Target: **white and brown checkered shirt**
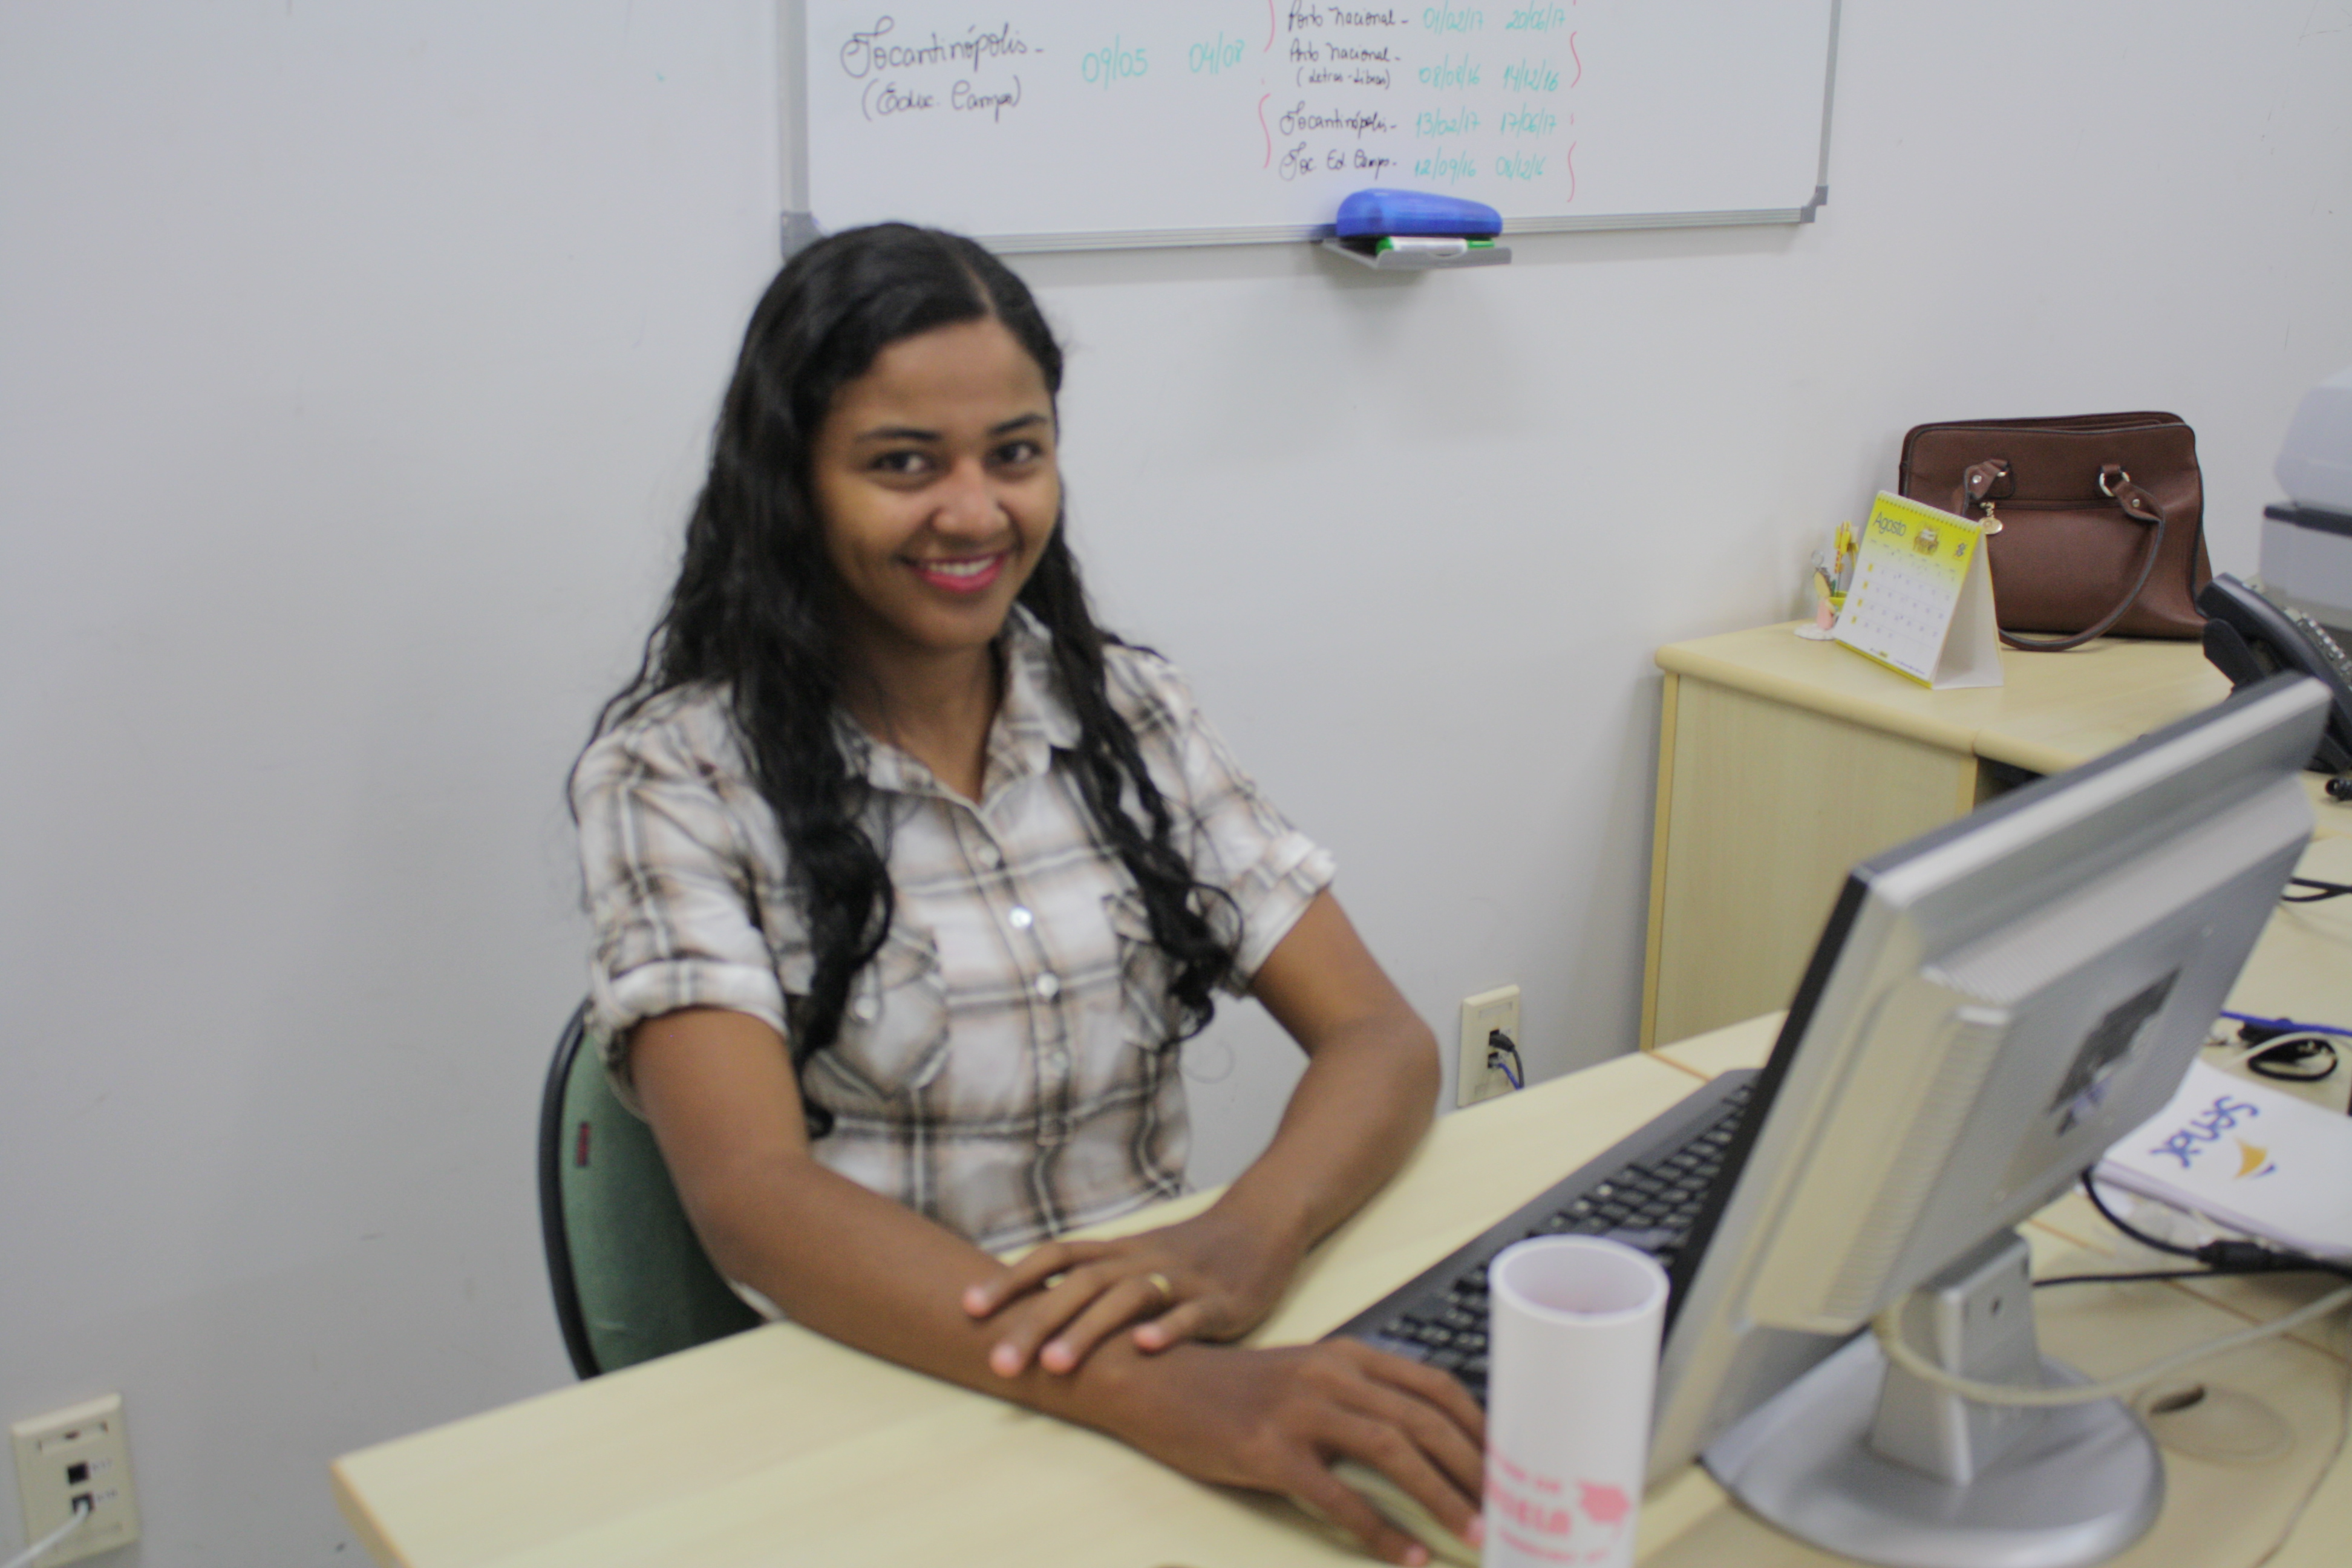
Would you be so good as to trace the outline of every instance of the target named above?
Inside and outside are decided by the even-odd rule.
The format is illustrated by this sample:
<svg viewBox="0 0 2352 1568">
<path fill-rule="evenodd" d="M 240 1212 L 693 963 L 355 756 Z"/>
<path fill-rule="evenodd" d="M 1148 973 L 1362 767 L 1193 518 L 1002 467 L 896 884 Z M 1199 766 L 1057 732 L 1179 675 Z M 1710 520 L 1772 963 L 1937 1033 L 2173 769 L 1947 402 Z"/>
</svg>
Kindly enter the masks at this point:
<svg viewBox="0 0 2352 1568">
<path fill-rule="evenodd" d="M 1045 632 L 1018 607 L 1005 628 L 1006 681 L 977 807 L 947 790 L 912 756 L 856 732 L 851 751 L 877 792 L 866 826 L 887 847 L 898 912 L 883 950 L 855 980 L 839 1041 L 811 1062 L 802 1089 L 837 1118 L 814 1152 L 828 1166 L 1001 1252 L 1181 1192 L 1190 1134 L 1160 956 L 1131 877 L 1096 833 L 1064 749 L 1076 744 L 1078 725 L 1055 695 Z M 785 994 L 806 994 L 814 963 L 803 924 L 787 895 L 781 837 L 742 761 L 720 694 L 708 688 L 668 692 L 590 747 L 572 783 L 593 925 L 592 1019 L 625 1096 L 625 1034 L 636 1021 L 689 1005 L 735 1008 L 785 1031 Z M 1333 874 L 1330 856 L 1286 822 L 1235 764 L 1176 670 L 1155 655 L 1113 647 L 1107 652 L 1111 702 L 1129 723 L 1197 878 L 1233 895 L 1244 917 L 1237 973 L 1246 982 Z"/>
</svg>

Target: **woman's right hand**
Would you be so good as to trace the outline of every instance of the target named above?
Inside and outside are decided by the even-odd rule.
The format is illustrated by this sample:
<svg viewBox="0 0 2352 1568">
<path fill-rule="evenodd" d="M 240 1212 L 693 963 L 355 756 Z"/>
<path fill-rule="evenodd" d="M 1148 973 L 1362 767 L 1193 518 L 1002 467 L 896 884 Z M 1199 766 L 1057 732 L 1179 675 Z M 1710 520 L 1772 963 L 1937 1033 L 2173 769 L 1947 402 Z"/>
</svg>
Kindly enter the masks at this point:
<svg viewBox="0 0 2352 1568">
<path fill-rule="evenodd" d="M 1171 1375 L 1174 1389 L 1156 1387 L 1133 1418 L 1116 1422 L 1117 1435 L 1154 1458 L 1202 1480 L 1288 1495 L 1350 1533 L 1381 1559 L 1399 1564 L 1426 1563 L 1428 1550 L 1383 1519 L 1363 1497 L 1334 1477 L 1331 1465 L 1349 1458 L 1378 1470 L 1465 1542 L 1480 1542 L 1485 1436 L 1483 1413 L 1452 1376 L 1345 1338 L 1294 1347 L 1239 1350 L 1188 1342 L 1150 1358 L 1149 1366 Z"/>
</svg>

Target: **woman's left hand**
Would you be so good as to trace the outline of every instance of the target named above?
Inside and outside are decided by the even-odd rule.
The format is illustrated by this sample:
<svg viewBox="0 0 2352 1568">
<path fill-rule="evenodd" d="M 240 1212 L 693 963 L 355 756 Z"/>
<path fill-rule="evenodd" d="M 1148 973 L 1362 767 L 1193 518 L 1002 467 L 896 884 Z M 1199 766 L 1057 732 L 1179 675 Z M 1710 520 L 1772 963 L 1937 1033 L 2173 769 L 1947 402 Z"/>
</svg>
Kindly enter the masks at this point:
<svg viewBox="0 0 2352 1568">
<path fill-rule="evenodd" d="M 1105 1338 L 1133 1323 L 1133 1342 L 1148 1353 L 1190 1339 L 1235 1340 L 1264 1321 L 1297 1265 L 1299 1250 L 1277 1243 L 1243 1218 L 1213 1209 L 1194 1218 L 1122 1238 L 1045 1243 L 962 1294 L 962 1306 L 974 1319 L 998 1318 L 1003 1335 L 990 1352 L 990 1366 L 1002 1376 L 1016 1376 L 1032 1363 L 1057 1374 L 1073 1371 Z"/>
</svg>

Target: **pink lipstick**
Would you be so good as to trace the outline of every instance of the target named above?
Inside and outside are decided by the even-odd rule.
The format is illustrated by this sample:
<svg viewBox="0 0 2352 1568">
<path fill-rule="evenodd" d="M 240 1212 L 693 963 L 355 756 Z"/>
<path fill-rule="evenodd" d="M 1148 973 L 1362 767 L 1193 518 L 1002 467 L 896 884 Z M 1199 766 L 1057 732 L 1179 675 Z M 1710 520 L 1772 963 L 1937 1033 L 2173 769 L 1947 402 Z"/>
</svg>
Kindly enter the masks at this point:
<svg viewBox="0 0 2352 1568">
<path fill-rule="evenodd" d="M 1001 552 L 988 556 L 956 559 L 919 560 L 910 563 L 918 577 L 931 586 L 957 595 L 977 595 L 988 589 L 1001 577 L 1010 559 L 1010 552 Z"/>
</svg>

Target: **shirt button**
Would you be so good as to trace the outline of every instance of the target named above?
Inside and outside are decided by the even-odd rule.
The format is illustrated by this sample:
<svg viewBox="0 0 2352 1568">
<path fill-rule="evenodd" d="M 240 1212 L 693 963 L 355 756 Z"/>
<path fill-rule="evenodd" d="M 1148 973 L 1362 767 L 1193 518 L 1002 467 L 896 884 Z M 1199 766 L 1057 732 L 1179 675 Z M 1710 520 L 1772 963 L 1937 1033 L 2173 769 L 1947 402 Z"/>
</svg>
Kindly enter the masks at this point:
<svg viewBox="0 0 2352 1568">
<path fill-rule="evenodd" d="M 1034 916 L 1031 910 L 1024 906 L 1016 905 L 1010 910 L 1007 917 L 1010 924 L 1016 930 L 1028 930 L 1034 922 Z"/>
<path fill-rule="evenodd" d="M 1049 1048 L 1045 1055 L 1045 1065 L 1054 1072 L 1060 1073 L 1066 1070 L 1069 1060 L 1066 1052 L 1058 1048 Z"/>
<path fill-rule="evenodd" d="M 1049 972 L 1038 975 L 1034 983 L 1034 990 L 1039 996 L 1050 1001 L 1057 995 L 1061 988 L 1061 984 L 1056 975 Z"/>
<path fill-rule="evenodd" d="M 992 842 L 982 841 L 977 847 L 976 857 L 984 867 L 994 868 L 1002 864 L 1002 853 Z"/>
</svg>

